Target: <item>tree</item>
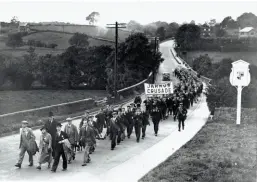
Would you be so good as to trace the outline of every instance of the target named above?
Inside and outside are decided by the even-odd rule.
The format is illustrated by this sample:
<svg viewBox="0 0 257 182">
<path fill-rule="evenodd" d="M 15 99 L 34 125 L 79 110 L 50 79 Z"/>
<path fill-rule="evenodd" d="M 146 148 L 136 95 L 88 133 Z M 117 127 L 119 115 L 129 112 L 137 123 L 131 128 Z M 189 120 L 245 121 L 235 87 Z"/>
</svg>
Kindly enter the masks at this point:
<svg viewBox="0 0 257 182">
<path fill-rule="evenodd" d="M 179 26 L 180 25 L 175 22 L 171 23 L 170 23 L 167 28 L 166 33 L 166 38 L 175 37 L 177 31 L 179 27 Z"/>
<path fill-rule="evenodd" d="M 176 34 L 175 38 L 178 45 L 180 45 L 181 49 L 188 49 L 192 48 L 195 43 L 200 39 L 200 27 L 196 25 L 190 24 L 182 24 L 184 25 L 180 26 Z"/>
<path fill-rule="evenodd" d="M 97 46 L 91 47 L 87 50 L 85 50 L 79 54 L 78 61 L 78 71 L 81 72 L 80 83 L 86 83 L 90 88 L 99 89 L 106 89 L 107 81 L 107 75 L 105 71 L 107 64 L 106 60 L 113 50 L 112 46 L 102 45 L 101 46 Z"/>
<path fill-rule="evenodd" d="M 158 36 L 160 40 L 161 41 L 165 39 L 165 37 L 166 31 L 164 27 L 159 27 L 156 32 L 156 36 Z"/>
<path fill-rule="evenodd" d="M 210 27 L 214 27 L 216 24 L 216 19 L 211 19 L 208 24 Z"/>
<path fill-rule="evenodd" d="M 142 25 L 139 23 L 133 20 L 132 20 L 127 24 L 127 28 L 128 30 L 137 31 L 143 31 L 144 29 L 143 25 Z"/>
<path fill-rule="evenodd" d="M 88 40 L 88 36 L 86 34 L 76 33 L 69 39 L 69 43 L 71 46 L 82 47 L 88 47 L 89 43 Z"/>
<path fill-rule="evenodd" d="M 117 88 L 119 89 L 124 88 L 130 86 L 147 78 L 147 77 L 151 71 L 156 71 L 163 60 L 160 53 L 155 54 L 151 48 L 145 35 L 141 33 L 138 33 L 130 35 L 125 42 L 119 44 L 119 48 L 117 66 Z M 114 59 L 115 55 L 113 51 L 107 60 L 107 64 L 106 73 L 108 78 L 107 81 L 108 85 L 107 89 L 109 93 L 113 93 L 113 75 Z"/>
<path fill-rule="evenodd" d="M 222 29 L 223 28 L 227 28 L 234 29 L 239 27 L 237 21 L 235 21 L 231 16 L 227 16 L 229 17 L 224 18 L 222 22 L 220 24 Z"/>
<path fill-rule="evenodd" d="M 11 22 L 11 24 L 18 24 L 19 22 L 18 18 L 19 17 L 16 16 L 12 17 Z"/>
<path fill-rule="evenodd" d="M 212 86 L 208 87 L 207 94 L 207 103 L 209 108 L 212 108 L 213 106 L 218 107 L 236 107 L 237 103 L 237 93 L 235 88 L 231 85 L 229 81 L 229 77 L 223 77 L 223 78 L 216 80 L 213 81 Z M 255 108 L 257 107 L 257 103 L 255 102 L 257 98 L 257 83 L 256 79 L 253 79 L 248 87 L 245 87 L 242 93 L 242 107 L 247 108 Z"/>
<path fill-rule="evenodd" d="M 66 61 L 64 59 L 60 59 L 60 56 L 58 55 L 56 56 L 49 54 L 42 56 L 39 57 L 39 75 L 38 80 L 43 84 L 50 88 L 67 88 L 69 75 L 69 68 L 65 67 L 64 61 Z"/>
<path fill-rule="evenodd" d="M 22 46 L 23 44 L 22 35 L 19 33 L 15 33 L 13 34 L 9 34 L 8 37 L 6 44 L 8 46 L 13 48 Z"/>
<path fill-rule="evenodd" d="M 218 28 L 215 33 L 217 37 L 223 37 L 227 34 L 226 30 L 225 30 L 222 28 Z"/>
<path fill-rule="evenodd" d="M 243 13 L 242 15 L 237 18 L 237 21 L 239 25 L 241 28 L 248 27 L 253 27 L 257 28 L 257 16 L 252 13 Z"/>
<path fill-rule="evenodd" d="M 212 71 L 212 63 L 210 57 L 207 55 L 201 55 L 193 61 L 193 70 L 194 70 L 200 74 L 201 75 L 208 76 L 206 77 L 210 76 L 207 74 Z"/>
<path fill-rule="evenodd" d="M 97 12 L 93 12 L 87 16 L 86 18 L 87 22 L 88 20 L 90 25 L 94 25 L 98 20 L 96 19 L 101 15 Z"/>
<path fill-rule="evenodd" d="M 189 23 L 195 25 L 195 21 L 193 20 Z"/>
<path fill-rule="evenodd" d="M 221 62 L 215 63 L 213 64 L 211 73 L 213 74 L 209 75 L 209 77 L 213 79 L 220 79 L 224 77 L 228 77 L 230 74 L 233 60 L 229 58 L 225 58 L 220 61 Z"/>
</svg>

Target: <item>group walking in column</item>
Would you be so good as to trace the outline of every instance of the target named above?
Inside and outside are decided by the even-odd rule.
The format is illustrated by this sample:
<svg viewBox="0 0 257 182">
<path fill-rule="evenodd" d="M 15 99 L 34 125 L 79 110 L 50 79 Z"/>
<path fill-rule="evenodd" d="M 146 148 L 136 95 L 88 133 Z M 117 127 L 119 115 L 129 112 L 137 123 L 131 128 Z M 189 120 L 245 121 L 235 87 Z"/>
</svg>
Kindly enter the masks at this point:
<svg viewBox="0 0 257 182">
<path fill-rule="evenodd" d="M 143 102 L 140 95 L 136 96 L 133 103 L 127 106 L 122 106 L 115 110 L 114 108 L 109 105 L 102 109 L 94 116 L 87 111 L 84 114 L 77 129 L 71 118 L 66 118 L 67 124 L 64 126 L 55 120 L 53 112 L 49 112 L 49 118 L 41 129 L 41 134 L 38 148 L 35 140 L 35 136 L 27 121 L 22 121 L 22 127 L 20 131 L 20 152 L 18 161 L 16 167 L 21 168 L 25 153 L 27 152 L 29 156 L 29 166 L 33 166 L 33 155 L 39 151 L 37 170 L 41 170 L 42 164 L 47 163 L 47 168 L 51 168 L 51 172 L 56 172 L 61 156 L 62 158 L 62 170 L 66 171 L 69 165 L 75 160 L 80 161 L 82 166 L 87 166 L 91 161 L 91 154 L 95 152 L 96 148 L 97 140 L 110 140 L 110 150 L 116 150 L 117 146 L 126 140 L 130 140 L 133 133 L 135 134 L 135 142 L 140 143 L 140 141 L 147 138 L 146 134 L 149 129 L 153 130 L 153 135 L 158 136 L 160 122 L 169 119 L 167 122 L 178 122 L 178 131 L 180 132 L 185 129 L 185 121 L 187 118 L 188 109 L 198 102 L 203 89 L 203 84 L 194 76 L 184 69 L 176 69 L 174 73 L 176 77 L 180 80 L 179 84 L 175 85 L 173 94 L 167 95 L 147 97 Z M 85 151 L 82 159 L 76 158 L 76 151 Z M 150 128 L 151 120 L 153 125 Z"/>
</svg>

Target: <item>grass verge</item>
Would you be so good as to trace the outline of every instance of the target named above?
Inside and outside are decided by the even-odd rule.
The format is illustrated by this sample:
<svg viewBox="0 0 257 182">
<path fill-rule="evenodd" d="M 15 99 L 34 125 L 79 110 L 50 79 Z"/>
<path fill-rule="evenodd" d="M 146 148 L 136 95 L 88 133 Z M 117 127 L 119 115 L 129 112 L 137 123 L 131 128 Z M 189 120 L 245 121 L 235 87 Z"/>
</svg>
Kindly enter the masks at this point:
<svg viewBox="0 0 257 182">
<path fill-rule="evenodd" d="M 83 99 L 90 98 L 97 100 L 100 98 L 106 97 L 107 95 L 106 91 L 96 90 L 32 90 L 28 91 L 0 91 L 0 114 L 4 114 L 18 111 L 37 108 L 52 105 L 64 103 Z"/>
<path fill-rule="evenodd" d="M 155 168 L 143 177 L 139 182 L 184 182 L 188 181 L 201 182 L 256 182 L 256 147 L 257 135 L 256 110 L 251 110 L 243 109 L 242 114 L 243 118 L 240 126 L 237 126 L 235 120 L 225 115 L 233 115 L 230 113 L 224 114 L 223 117 L 219 117 L 213 120 L 209 120 L 205 126 L 199 131 L 195 137 L 161 164 Z M 235 109 L 230 112 L 235 112 Z"/>
</svg>

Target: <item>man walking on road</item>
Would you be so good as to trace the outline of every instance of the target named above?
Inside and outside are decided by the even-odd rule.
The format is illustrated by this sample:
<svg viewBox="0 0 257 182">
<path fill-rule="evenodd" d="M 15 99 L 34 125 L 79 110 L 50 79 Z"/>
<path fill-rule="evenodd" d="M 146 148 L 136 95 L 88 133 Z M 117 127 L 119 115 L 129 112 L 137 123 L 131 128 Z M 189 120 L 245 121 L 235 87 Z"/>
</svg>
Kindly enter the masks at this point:
<svg viewBox="0 0 257 182">
<path fill-rule="evenodd" d="M 63 145 L 65 142 L 65 140 L 68 140 L 68 137 L 66 133 L 62 131 L 61 132 L 61 127 L 62 127 L 61 123 L 58 123 L 56 127 L 57 127 L 57 131 L 55 141 L 55 152 L 54 161 L 51 172 L 56 172 L 56 170 L 58 166 L 60 158 L 62 155 L 63 163 L 63 171 L 66 171 L 67 169 L 67 159 L 64 150 Z"/>
<path fill-rule="evenodd" d="M 85 150 L 83 162 L 82 166 L 86 166 L 90 161 L 91 160 L 89 155 L 90 153 L 90 149 L 94 146 L 95 142 L 95 133 L 93 128 L 90 123 L 91 122 L 93 121 L 91 119 L 86 123 L 84 132 L 83 136 L 85 137 Z M 93 118 L 93 116 L 89 116 L 89 118 Z"/>
<path fill-rule="evenodd" d="M 161 119 L 161 114 L 160 110 L 156 107 L 154 107 L 151 114 L 152 118 L 152 121 L 154 125 L 154 128 L 155 136 L 157 136 L 159 127 L 159 123 Z"/>
<path fill-rule="evenodd" d="M 142 109 L 138 108 L 137 107 L 136 114 L 134 117 L 134 121 L 135 125 L 134 123 L 136 138 L 137 138 L 137 142 L 141 141 L 140 140 L 142 126 L 142 122 L 143 118 L 142 115 L 141 110 Z"/>
<path fill-rule="evenodd" d="M 23 161 L 25 154 L 25 152 L 27 152 L 29 156 L 29 166 L 33 166 L 33 156 L 31 152 L 29 147 L 30 143 L 31 140 L 35 140 L 35 136 L 31 128 L 28 128 L 28 122 L 26 121 L 22 121 L 22 128 L 20 130 L 20 145 L 19 147 L 20 151 L 18 163 L 15 166 L 19 168 L 21 168 L 21 165 Z"/>
<path fill-rule="evenodd" d="M 118 127 L 117 123 L 116 119 L 117 121 L 117 116 L 118 112 L 117 111 L 113 111 L 112 115 L 114 116 L 112 117 L 110 123 L 110 127 L 111 143 L 111 150 L 115 150 L 114 149 L 116 146 L 116 141 L 117 135 L 119 131 L 119 127 Z"/>
<path fill-rule="evenodd" d="M 179 106 L 178 110 L 176 114 L 176 118 L 177 118 L 179 123 L 178 124 L 178 131 L 181 131 L 181 123 L 182 125 L 182 129 L 184 130 L 185 125 L 184 122 L 187 116 L 187 111 L 185 107 L 184 109 L 182 102 Z"/>
<path fill-rule="evenodd" d="M 67 118 L 66 120 L 68 123 L 69 124 L 65 125 L 64 132 L 67 134 L 69 142 L 70 142 L 71 146 L 71 150 L 68 151 L 68 162 L 70 165 L 72 158 L 74 161 L 75 157 L 75 147 L 77 144 L 79 140 L 78 137 L 78 132 L 77 128 L 73 123 L 72 125 L 72 120 L 71 118 Z"/>
<path fill-rule="evenodd" d="M 129 139 L 132 133 L 134 124 L 133 117 L 134 114 L 133 113 L 131 110 L 131 106 L 127 106 L 127 113 L 126 111 L 125 116 L 128 122 L 127 132 L 127 136 Z"/>
<path fill-rule="evenodd" d="M 49 118 L 46 122 L 44 126 L 45 127 L 47 132 L 51 135 L 52 139 L 52 148 L 53 150 L 52 153 L 53 158 L 55 154 L 54 150 L 55 146 L 54 147 L 55 143 L 56 134 L 57 130 L 56 129 L 57 123 L 54 118 L 53 112 L 49 112 Z"/>
</svg>

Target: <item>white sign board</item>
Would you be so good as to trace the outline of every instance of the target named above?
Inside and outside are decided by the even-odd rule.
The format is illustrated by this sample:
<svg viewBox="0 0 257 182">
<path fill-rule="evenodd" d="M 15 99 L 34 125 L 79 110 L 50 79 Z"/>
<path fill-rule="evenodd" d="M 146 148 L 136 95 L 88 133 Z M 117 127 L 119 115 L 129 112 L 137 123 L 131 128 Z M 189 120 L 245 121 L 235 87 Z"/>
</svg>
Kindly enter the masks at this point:
<svg viewBox="0 0 257 182">
<path fill-rule="evenodd" d="M 232 86 L 248 86 L 250 82 L 249 64 L 249 63 L 246 62 L 242 60 L 239 60 L 232 63 L 232 72 L 230 74 L 230 82 Z"/>
<path fill-rule="evenodd" d="M 149 84 L 145 83 L 144 85 L 145 89 L 145 94 L 148 95 L 157 95 L 172 94 L 173 92 L 173 86 L 172 82 L 168 82 L 170 83 L 156 84 Z"/>
<path fill-rule="evenodd" d="M 250 80 L 249 63 L 246 62 L 242 60 L 239 60 L 232 63 L 232 71 L 230 74 L 230 82 L 232 86 L 237 86 L 237 118 L 236 123 L 239 124 L 240 124 L 241 120 L 241 96 L 243 87 L 248 86 L 250 82 Z"/>
</svg>

